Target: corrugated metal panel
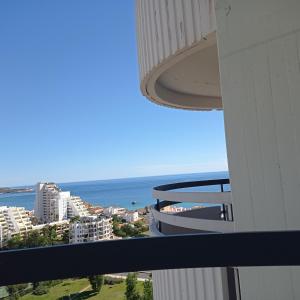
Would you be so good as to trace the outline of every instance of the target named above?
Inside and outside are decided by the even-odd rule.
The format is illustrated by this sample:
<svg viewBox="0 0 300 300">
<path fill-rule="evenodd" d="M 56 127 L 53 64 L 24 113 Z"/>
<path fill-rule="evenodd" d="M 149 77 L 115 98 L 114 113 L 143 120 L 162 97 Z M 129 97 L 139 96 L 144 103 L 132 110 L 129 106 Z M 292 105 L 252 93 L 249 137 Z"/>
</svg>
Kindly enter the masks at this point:
<svg viewBox="0 0 300 300">
<path fill-rule="evenodd" d="M 214 32 L 216 28 L 214 8 L 214 0 L 136 0 L 137 27 L 139 59 L 140 77 L 141 82 L 148 73 L 165 59 L 179 51 L 185 48 L 190 47 L 208 34 Z"/>
<path fill-rule="evenodd" d="M 205 300 L 227 300 L 227 293 L 223 293 L 224 287 L 222 281 L 222 269 L 218 268 L 206 268 L 204 269 L 186 269 L 164 270 L 153 272 L 154 300 Z"/>
</svg>

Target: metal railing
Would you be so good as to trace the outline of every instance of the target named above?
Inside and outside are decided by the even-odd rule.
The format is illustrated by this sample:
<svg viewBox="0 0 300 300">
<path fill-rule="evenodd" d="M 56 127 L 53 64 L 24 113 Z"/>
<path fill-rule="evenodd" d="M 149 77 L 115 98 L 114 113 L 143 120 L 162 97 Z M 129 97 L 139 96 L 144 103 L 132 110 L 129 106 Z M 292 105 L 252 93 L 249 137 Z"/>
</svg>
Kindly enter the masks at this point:
<svg viewBox="0 0 300 300">
<path fill-rule="evenodd" d="M 167 269 L 194 268 L 226 267 L 263 266 L 283 266 L 300 265 L 300 231 L 278 231 L 274 232 L 212 233 L 190 234 L 105 241 L 27 249 L 0 251 L 0 286 L 19 283 L 68 278 L 98 274 L 104 274 Z M 153 192 L 154 196 L 159 199 L 155 209 L 158 213 L 160 208 L 180 201 L 203 202 L 213 201 L 215 203 L 227 206 L 231 205 L 230 193 L 224 192 L 224 185 L 229 184 L 228 179 L 214 181 L 188 182 L 172 184 L 156 187 Z M 221 193 L 189 192 L 174 193 L 169 191 L 184 188 L 215 185 L 219 184 Z M 225 210 L 226 216 L 224 222 L 231 223 L 229 212 Z M 188 255 L 182 255 L 188 250 Z"/>
<path fill-rule="evenodd" d="M 214 180 L 196 181 L 186 182 L 182 182 L 163 185 L 153 188 L 153 198 L 157 199 L 157 203 L 150 208 L 154 219 L 157 223 L 158 231 L 160 232 L 162 223 L 195 230 L 201 230 L 213 232 L 233 232 L 234 228 L 233 223 L 233 214 L 231 196 L 231 192 L 224 192 L 224 185 L 230 184 L 229 179 L 218 179 Z M 222 206 L 222 210 L 220 210 L 221 218 L 213 219 L 202 218 L 200 217 L 183 216 L 179 214 L 170 214 L 161 212 L 161 209 L 172 205 L 178 204 L 183 202 L 198 203 L 207 203 Z M 182 189 L 198 187 L 208 187 L 210 186 L 217 186 L 221 187 L 219 192 L 182 191 L 178 192 L 177 190 Z"/>
<path fill-rule="evenodd" d="M 168 269 L 191 268 L 261 266 L 283 266 L 300 265 L 300 231 L 275 232 L 218 233 L 170 236 L 146 238 L 139 238 L 68 245 L 18 250 L 0 251 L 0 286 L 25 282 L 33 282 L 63 278 L 67 278 L 97 274 L 108 274 L 112 273 Z M 188 248 L 188 255 L 183 255 Z M 174 248 L 177 251 L 169 251 Z"/>
</svg>

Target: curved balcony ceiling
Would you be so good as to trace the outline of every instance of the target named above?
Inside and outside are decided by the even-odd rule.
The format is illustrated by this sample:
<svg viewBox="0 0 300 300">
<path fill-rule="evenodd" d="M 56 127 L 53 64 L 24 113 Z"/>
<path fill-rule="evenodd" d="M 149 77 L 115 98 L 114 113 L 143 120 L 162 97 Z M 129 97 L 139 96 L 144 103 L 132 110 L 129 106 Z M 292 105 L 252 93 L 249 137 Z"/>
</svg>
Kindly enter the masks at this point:
<svg viewBox="0 0 300 300">
<path fill-rule="evenodd" d="M 156 100 L 160 101 L 164 104 L 180 108 L 197 109 L 206 109 L 221 108 L 221 104 L 219 82 L 219 73 L 217 51 L 217 46 L 210 46 L 191 55 L 184 58 L 170 67 L 165 71 L 156 79 L 154 90 L 152 87 L 151 92 L 155 95 Z"/>
<path fill-rule="evenodd" d="M 218 58 L 215 29 L 216 31 L 213 0 L 160 0 L 158 5 L 156 1 L 137 0 L 137 16 L 139 57 L 141 88 L 143 94 L 152 101 L 159 104 L 177 108 L 196 110 L 222 109 L 220 91 Z"/>
</svg>

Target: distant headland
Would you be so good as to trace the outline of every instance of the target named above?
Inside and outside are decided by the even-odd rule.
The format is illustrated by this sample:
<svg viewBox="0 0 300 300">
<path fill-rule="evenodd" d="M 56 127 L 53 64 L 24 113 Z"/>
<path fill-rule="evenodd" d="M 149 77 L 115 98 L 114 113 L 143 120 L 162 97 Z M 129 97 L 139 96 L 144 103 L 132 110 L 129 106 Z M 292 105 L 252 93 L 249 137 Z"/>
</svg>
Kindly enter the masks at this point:
<svg viewBox="0 0 300 300">
<path fill-rule="evenodd" d="M 17 193 L 21 193 L 32 192 L 34 191 L 33 188 L 11 188 L 5 187 L 1 188 L 0 186 L 0 194 Z"/>
</svg>

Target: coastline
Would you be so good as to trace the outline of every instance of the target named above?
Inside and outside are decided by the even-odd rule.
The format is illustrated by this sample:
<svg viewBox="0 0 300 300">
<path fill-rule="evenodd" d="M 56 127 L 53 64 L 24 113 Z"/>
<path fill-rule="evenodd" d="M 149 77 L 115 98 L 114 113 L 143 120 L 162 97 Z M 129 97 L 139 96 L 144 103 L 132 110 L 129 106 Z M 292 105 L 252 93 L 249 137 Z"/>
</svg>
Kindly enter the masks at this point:
<svg viewBox="0 0 300 300">
<path fill-rule="evenodd" d="M 21 193 L 27 193 L 34 192 L 34 189 L 32 188 L 15 188 L 3 187 L 5 188 L 0 188 L 0 195 L 8 194 Z"/>
<path fill-rule="evenodd" d="M 155 204 L 156 200 L 152 196 L 152 191 L 153 187 L 164 184 L 177 182 L 199 180 L 217 179 L 227 177 L 229 172 L 223 171 L 221 172 L 215 172 L 191 174 L 184 174 L 160 176 L 152 176 L 133 179 L 105 180 L 89 181 L 74 183 L 58 183 L 62 190 L 63 191 L 70 191 L 71 194 L 80 196 L 83 200 L 95 206 L 107 207 L 112 206 L 123 207 L 129 210 L 135 210 L 144 208 L 150 205 Z M 0 206 L 19 206 L 24 207 L 28 210 L 34 209 L 35 191 L 29 192 L 25 192 L 0 194 Z M 217 187 L 208 187 L 211 192 Z M 131 202 L 135 202 L 134 206 Z M 185 207 L 185 204 L 180 205 Z M 28 185 L 26 188 L 32 186 Z"/>
</svg>

